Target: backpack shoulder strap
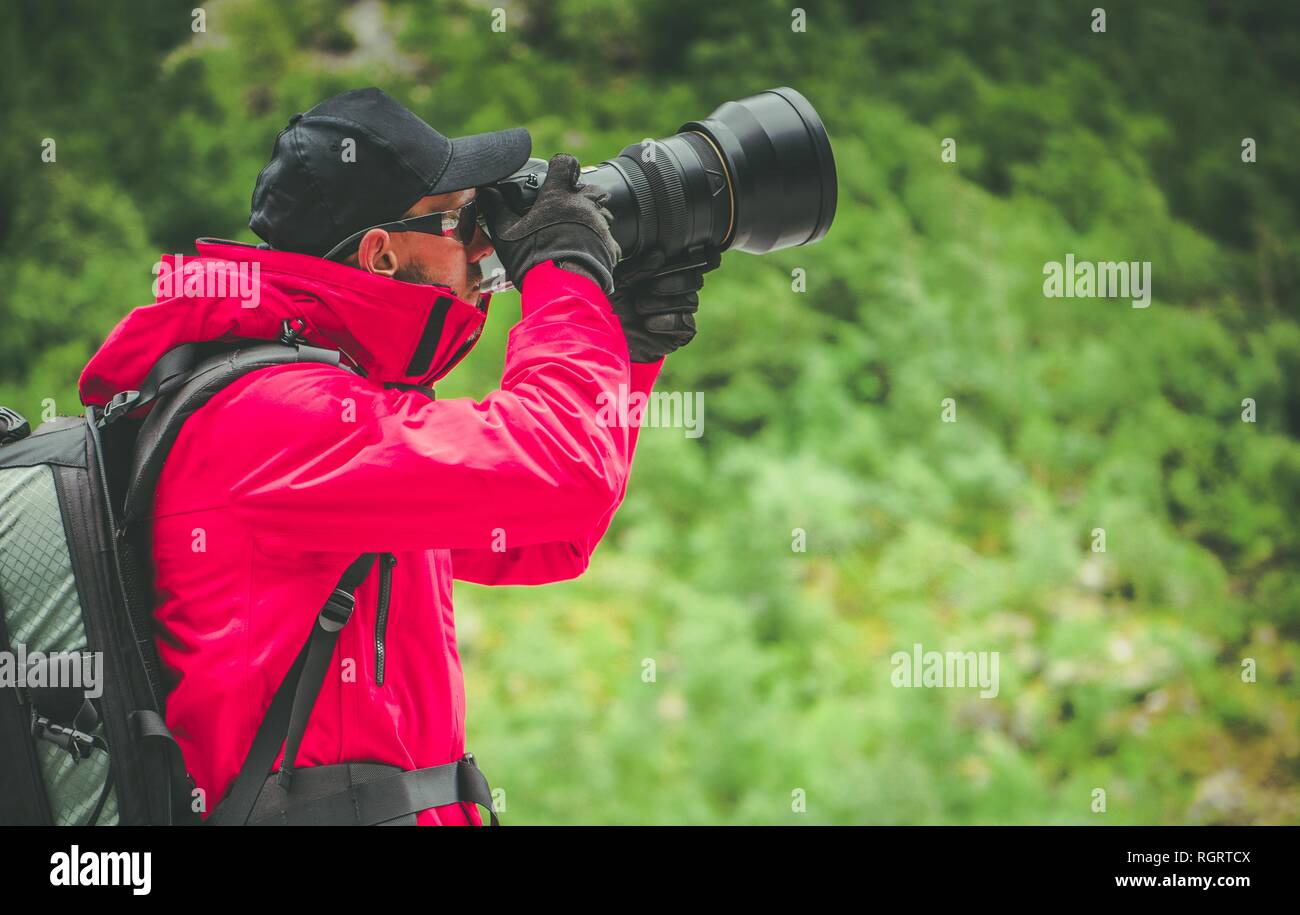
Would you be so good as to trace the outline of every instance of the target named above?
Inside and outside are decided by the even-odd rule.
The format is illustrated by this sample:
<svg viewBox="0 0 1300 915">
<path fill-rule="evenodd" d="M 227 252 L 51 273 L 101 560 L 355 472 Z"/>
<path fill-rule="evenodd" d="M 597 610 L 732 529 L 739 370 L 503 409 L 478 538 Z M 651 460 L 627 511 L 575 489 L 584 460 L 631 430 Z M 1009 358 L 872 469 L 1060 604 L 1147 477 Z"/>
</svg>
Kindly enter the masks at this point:
<svg viewBox="0 0 1300 915">
<path fill-rule="evenodd" d="M 141 396 L 130 400 L 126 409 L 134 410 L 154 400 L 158 401 L 143 422 L 137 437 L 119 525 L 124 529 L 147 515 L 153 503 L 154 492 L 165 460 L 185 421 L 220 391 L 250 372 L 271 366 L 307 362 L 339 365 L 339 352 L 301 344 L 262 343 L 228 350 L 197 361 L 192 350 L 188 354 L 176 355 L 194 344 L 187 344 L 171 351 L 159 361 L 138 392 L 123 392 Z"/>
<path fill-rule="evenodd" d="M 209 825 L 246 825 L 267 778 L 267 774 L 283 745 L 284 753 L 279 782 L 285 790 L 289 788 L 299 746 L 326 674 L 340 631 L 350 617 L 355 605 L 354 591 L 368 575 L 377 558 L 375 553 L 360 555 L 346 568 L 313 624 L 311 632 L 274 695 L 237 776 L 225 797 L 208 820 Z"/>
</svg>

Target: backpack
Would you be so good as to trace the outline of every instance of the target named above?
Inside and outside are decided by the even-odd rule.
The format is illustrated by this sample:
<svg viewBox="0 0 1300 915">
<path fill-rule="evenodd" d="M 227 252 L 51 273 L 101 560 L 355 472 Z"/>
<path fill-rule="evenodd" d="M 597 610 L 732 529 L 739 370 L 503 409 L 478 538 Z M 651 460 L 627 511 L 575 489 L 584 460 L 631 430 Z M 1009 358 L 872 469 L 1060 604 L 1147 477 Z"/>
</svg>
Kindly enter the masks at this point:
<svg viewBox="0 0 1300 915">
<path fill-rule="evenodd" d="M 225 387 L 254 370 L 300 361 L 340 365 L 338 352 L 304 344 L 288 320 L 280 340 L 182 344 L 161 357 L 137 390 L 119 392 L 102 409 L 89 405 L 84 416 L 55 418 L 34 430 L 17 412 L 0 406 L 0 747 L 0 825 L 197 825 L 199 804 L 179 746 L 164 722 L 167 687 L 154 642 L 154 603 L 147 521 L 163 464 L 186 419 Z M 339 634 L 352 613 L 355 589 L 367 576 L 378 555 L 367 552 L 351 563 L 326 601 L 301 651 L 276 692 L 236 780 L 207 821 L 211 825 L 413 823 L 416 811 L 452 803 L 478 803 L 498 826 L 489 786 L 470 753 L 454 763 L 413 771 L 369 763 L 302 768 L 296 793 L 293 763 Z M 286 753 L 279 773 L 267 776 L 282 745 Z"/>
</svg>

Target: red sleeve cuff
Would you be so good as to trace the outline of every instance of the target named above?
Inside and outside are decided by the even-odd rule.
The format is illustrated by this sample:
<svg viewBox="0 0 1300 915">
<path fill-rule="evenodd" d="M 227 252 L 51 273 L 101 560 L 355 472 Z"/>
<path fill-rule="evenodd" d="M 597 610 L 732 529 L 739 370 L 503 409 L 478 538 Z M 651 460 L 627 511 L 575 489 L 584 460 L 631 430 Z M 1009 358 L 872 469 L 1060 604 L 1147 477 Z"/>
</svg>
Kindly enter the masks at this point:
<svg viewBox="0 0 1300 915">
<path fill-rule="evenodd" d="M 599 305 L 606 311 L 612 311 L 612 307 L 600 285 L 587 277 L 561 268 L 551 259 L 535 265 L 525 274 L 521 291 L 523 316 L 527 316 L 534 306 L 530 305 L 535 299 L 540 304 L 566 293 L 585 299 Z"/>
</svg>

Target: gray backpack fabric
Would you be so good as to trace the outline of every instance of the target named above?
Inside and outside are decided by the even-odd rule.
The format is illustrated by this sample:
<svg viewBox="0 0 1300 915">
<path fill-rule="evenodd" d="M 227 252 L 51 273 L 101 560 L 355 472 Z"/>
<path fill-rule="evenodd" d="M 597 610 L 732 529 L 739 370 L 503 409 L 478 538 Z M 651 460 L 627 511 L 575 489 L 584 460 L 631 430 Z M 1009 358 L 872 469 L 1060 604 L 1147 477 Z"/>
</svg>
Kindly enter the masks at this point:
<svg viewBox="0 0 1300 915">
<path fill-rule="evenodd" d="M 0 749 L 0 825 L 170 824 L 196 822 L 190 783 L 179 748 L 163 723 L 167 688 L 153 642 L 153 602 L 146 524 L 161 466 L 184 421 L 226 385 L 256 369 L 298 361 L 338 363 L 338 354 L 298 343 L 186 344 L 166 354 L 137 390 L 121 392 L 102 410 L 89 406 L 84 416 L 56 418 L 34 431 L 18 413 L 0 406 Z"/>
<path fill-rule="evenodd" d="M 16 608 L 3 623 L 7 650 L 40 646 L 44 652 L 60 652 L 74 662 L 83 655 L 89 661 L 89 643 L 82 619 L 71 550 L 61 522 L 55 463 L 0 467 L 0 505 L 5 507 L 0 519 L 0 589 L 4 607 Z M 108 780 L 108 758 L 100 752 L 81 760 L 51 740 L 21 740 L 16 728 L 5 734 L 5 750 L 32 754 L 27 763 L 36 765 L 46 788 L 49 820 L 58 826 L 88 823 Z M 97 821 L 108 824 L 118 821 L 116 797 L 109 790 Z M 52 456 L 79 433 L 76 429 L 55 434 L 47 442 Z M 102 722 L 90 732 L 93 738 L 104 739 Z M 15 675 L 20 656 L 14 654 Z"/>
</svg>

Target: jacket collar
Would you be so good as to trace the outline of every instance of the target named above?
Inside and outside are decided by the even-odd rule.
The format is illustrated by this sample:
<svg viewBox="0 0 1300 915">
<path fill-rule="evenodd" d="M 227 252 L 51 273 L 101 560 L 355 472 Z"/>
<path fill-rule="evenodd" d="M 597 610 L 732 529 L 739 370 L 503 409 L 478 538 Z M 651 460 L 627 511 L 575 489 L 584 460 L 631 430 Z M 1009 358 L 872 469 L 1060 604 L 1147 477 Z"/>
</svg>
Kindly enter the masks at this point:
<svg viewBox="0 0 1300 915">
<path fill-rule="evenodd" d="M 471 349 L 485 325 L 488 294 L 478 308 L 453 295 L 448 288 L 403 282 L 312 256 L 217 240 L 202 239 L 197 243 L 198 257 L 164 256 L 159 263 L 156 302 L 132 310 L 114 329 L 83 372 L 80 384 L 83 403 L 99 405 L 120 391 L 135 387 L 164 353 L 182 343 L 241 338 L 278 340 L 284 321 L 302 320 L 304 342 L 340 350 L 345 358 L 375 382 L 427 386 L 446 375 Z M 224 271 L 226 276 L 239 275 L 247 298 L 233 281 L 223 290 L 202 279 Z"/>
</svg>

